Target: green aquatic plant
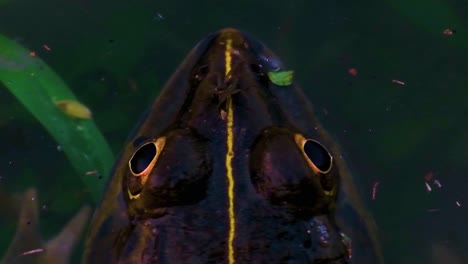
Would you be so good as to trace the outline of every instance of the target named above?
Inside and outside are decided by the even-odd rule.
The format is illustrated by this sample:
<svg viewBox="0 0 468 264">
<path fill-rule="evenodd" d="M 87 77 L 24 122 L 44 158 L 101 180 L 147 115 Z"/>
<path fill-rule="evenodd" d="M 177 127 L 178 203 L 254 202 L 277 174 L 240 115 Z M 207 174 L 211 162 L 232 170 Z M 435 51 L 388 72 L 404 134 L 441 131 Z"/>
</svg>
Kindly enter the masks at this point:
<svg viewBox="0 0 468 264">
<path fill-rule="evenodd" d="M 63 111 L 62 102 L 77 102 L 76 97 L 61 78 L 43 61 L 25 48 L 4 36 L 0 36 L 0 81 L 32 114 L 47 130 L 57 142 L 88 189 L 94 201 L 99 199 L 105 179 L 109 175 L 114 158 L 109 146 L 97 127 L 91 118 L 84 118 L 80 115 L 75 116 Z"/>
</svg>

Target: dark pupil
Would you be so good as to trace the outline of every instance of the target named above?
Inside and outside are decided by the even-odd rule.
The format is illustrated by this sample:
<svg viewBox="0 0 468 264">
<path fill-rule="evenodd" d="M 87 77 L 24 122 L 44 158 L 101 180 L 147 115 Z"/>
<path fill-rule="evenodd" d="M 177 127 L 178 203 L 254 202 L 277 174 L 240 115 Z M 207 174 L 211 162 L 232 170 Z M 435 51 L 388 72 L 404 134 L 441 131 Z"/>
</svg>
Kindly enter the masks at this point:
<svg viewBox="0 0 468 264">
<path fill-rule="evenodd" d="M 330 168 L 331 164 L 331 160 L 327 150 L 321 145 L 318 143 L 314 141 L 309 140 L 305 143 L 304 147 L 304 151 L 308 157 L 314 164 L 318 169 L 322 171 L 326 171 Z"/>
<path fill-rule="evenodd" d="M 130 162 L 131 166 L 131 169 L 134 174 L 138 174 L 144 171 L 152 161 L 156 154 L 156 148 L 154 144 L 153 143 L 149 143 L 139 148 L 135 154 Z"/>
</svg>

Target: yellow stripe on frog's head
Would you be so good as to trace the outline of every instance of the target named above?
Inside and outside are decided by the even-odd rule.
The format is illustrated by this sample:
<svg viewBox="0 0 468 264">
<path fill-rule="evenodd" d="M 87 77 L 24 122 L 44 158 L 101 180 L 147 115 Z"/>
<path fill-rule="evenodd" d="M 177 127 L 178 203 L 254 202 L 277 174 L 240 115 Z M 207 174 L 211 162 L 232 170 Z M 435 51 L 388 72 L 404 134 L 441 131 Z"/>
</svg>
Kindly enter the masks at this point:
<svg viewBox="0 0 468 264">
<path fill-rule="evenodd" d="M 230 73 L 232 69 L 233 61 L 233 55 L 239 53 L 238 49 L 244 49 L 245 41 L 242 33 L 237 30 L 230 28 L 226 28 L 220 32 L 218 38 L 217 38 L 219 42 L 224 43 L 225 47 L 225 57 L 224 55 L 225 63 L 225 80 L 228 80 L 230 77 Z"/>
<path fill-rule="evenodd" d="M 227 39 L 225 53 L 225 78 L 228 79 L 232 68 L 231 66 L 232 62 L 232 58 L 231 54 L 232 50 L 232 39 Z"/>
<path fill-rule="evenodd" d="M 233 242 L 234 242 L 236 223 L 235 224 L 234 197 L 234 181 L 232 164 L 232 160 L 234 156 L 233 143 L 234 138 L 234 134 L 233 130 L 234 122 L 232 104 L 232 98 L 228 98 L 227 105 L 227 135 L 226 142 L 227 146 L 226 159 L 226 173 L 228 184 L 228 197 L 229 205 L 228 209 L 229 221 L 228 252 L 228 259 L 230 264 L 235 263 Z M 231 54 L 232 50 L 232 40 L 228 38 L 226 44 L 225 59 L 226 63 L 225 68 L 225 77 L 226 79 L 230 77 L 229 75 L 231 70 L 232 60 Z"/>
<path fill-rule="evenodd" d="M 233 172 L 233 166 L 232 162 L 235 155 L 234 148 L 234 116 L 231 97 L 228 97 L 226 104 L 227 113 L 226 122 L 226 129 L 227 133 L 226 142 L 226 154 L 225 159 L 226 175 L 228 186 L 228 191 L 227 195 L 228 201 L 229 230 L 228 237 L 228 264 L 234 264 L 235 262 L 234 241 L 236 233 L 236 213 L 234 207 L 234 188 L 235 184 Z M 227 29 L 220 33 L 220 37 L 225 43 L 225 80 L 229 80 L 232 68 L 232 55 L 235 50 L 233 48 L 233 36 L 239 36 L 240 32 L 231 29 Z"/>
</svg>

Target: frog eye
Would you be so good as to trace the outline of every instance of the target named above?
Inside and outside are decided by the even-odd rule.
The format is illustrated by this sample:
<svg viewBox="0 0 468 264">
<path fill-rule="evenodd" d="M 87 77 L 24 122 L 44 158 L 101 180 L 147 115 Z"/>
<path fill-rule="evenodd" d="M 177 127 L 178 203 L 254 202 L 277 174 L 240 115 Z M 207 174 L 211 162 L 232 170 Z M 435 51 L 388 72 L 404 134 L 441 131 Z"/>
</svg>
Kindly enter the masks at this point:
<svg viewBox="0 0 468 264">
<path fill-rule="evenodd" d="M 306 159 L 310 166 L 314 171 L 319 173 L 324 174 L 328 173 L 331 169 L 333 164 L 333 158 L 327 149 L 321 144 L 317 141 L 310 139 L 305 139 L 302 135 L 296 134 L 295 137 L 296 142 L 301 149 Z"/>
<path fill-rule="evenodd" d="M 331 169 L 332 163 L 332 157 L 329 153 L 325 148 L 325 147 L 318 142 L 314 140 L 309 139 L 304 142 L 303 150 L 306 155 L 309 159 L 317 168 L 321 173 L 325 173 L 329 171 Z"/>
<path fill-rule="evenodd" d="M 145 144 L 139 148 L 137 150 L 131 158 L 129 162 L 130 169 L 133 175 L 137 177 L 141 176 L 141 174 L 145 172 L 148 168 L 150 168 L 151 163 L 155 160 L 157 152 L 157 148 L 154 142 L 150 142 Z"/>
<path fill-rule="evenodd" d="M 129 161 L 129 168 L 132 176 L 130 178 L 128 182 L 128 194 L 131 199 L 136 199 L 138 198 L 143 187 L 160 154 L 161 153 L 165 143 L 165 138 L 163 137 L 156 141 L 148 142 L 144 144 L 137 149 L 132 156 Z"/>
</svg>

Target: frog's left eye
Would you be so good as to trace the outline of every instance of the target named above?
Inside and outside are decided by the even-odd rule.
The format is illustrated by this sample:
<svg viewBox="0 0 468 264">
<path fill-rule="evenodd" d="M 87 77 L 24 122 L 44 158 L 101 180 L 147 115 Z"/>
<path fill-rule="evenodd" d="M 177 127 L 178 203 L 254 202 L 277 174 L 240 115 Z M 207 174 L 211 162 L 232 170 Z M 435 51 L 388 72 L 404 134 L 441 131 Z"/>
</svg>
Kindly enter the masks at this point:
<svg viewBox="0 0 468 264">
<path fill-rule="evenodd" d="M 295 136 L 295 140 L 299 147 L 301 147 L 303 153 L 307 161 L 312 169 L 317 172 L 321 174 L 325 174 L 329 172 L 332 168 L 333 162 L 333 158 L 327 149 L 321 144 L 317 141 L 310 139 L 305 139 L 302 135 L 296 134 Z"/>
<path fill-rule="evenodd" d="M 130 165 L 130 169 L 133 175 L 138 177 L 139 176 L 147 170 L 156 157 L 157 149 L 155 144 L 153 143 L 147 143 L 138 149 L 137 151 L 130 160 L 129 165 Z"/>
<path fill-rule="evenodd" d="M 155 141 L 149 142 L 144 144 L 137 149 L 132 156 L 129 161 L 129 168 L 132 175 L 128 182 L 128 192 L 130 199 L 137 199 L 147 179 L 149 174 L 153 168 L 164 146 L 165 142 L 165 138 L 163 137 Z"/>
</svg>

